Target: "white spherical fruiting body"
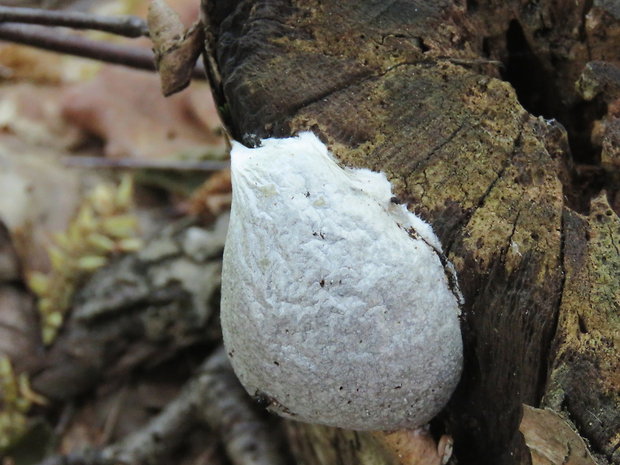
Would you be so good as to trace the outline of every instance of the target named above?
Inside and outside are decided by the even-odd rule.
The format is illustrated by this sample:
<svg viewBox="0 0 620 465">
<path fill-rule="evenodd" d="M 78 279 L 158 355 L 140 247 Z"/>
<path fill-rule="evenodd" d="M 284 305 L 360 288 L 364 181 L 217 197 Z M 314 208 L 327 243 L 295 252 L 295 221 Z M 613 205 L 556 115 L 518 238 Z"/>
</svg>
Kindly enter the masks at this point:
<svg viewBox="0 0 620 465">
<path fill-rule="evenodd" d="M 460 298 L 452 266 L 443 258 L 440 242 L 429 225 L 395 201 L 386 175 L 363 169 L 341 168 L 321 141 L 313 133 L 302 133 L 296 138 L 262 140 L 262 146 L 251 150 L 235 142 L 231 156 L 233 203 L 223 265 L 221 318 L 224 340 L 234 370 L 247 391 L 267 403 L 270 410 L 292 419 L 358 430 L 390 430 L 419 426 L 429 421 L 445 405 L 459 380 L 462 364 L 462 343 L 458 318 Z"/>
</svg>

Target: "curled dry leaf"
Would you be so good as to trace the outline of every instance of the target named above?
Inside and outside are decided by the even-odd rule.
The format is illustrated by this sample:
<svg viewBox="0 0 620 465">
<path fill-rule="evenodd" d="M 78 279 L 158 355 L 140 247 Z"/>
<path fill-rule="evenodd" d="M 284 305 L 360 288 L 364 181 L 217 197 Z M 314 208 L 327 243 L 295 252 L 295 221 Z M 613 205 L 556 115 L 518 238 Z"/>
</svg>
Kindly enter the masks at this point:
<svg viewBox="0 0 620 465">
<path fill-rule="evenodd" d="M 148 16 L 149 35 L 156 48 L 164 50 L 170 47 L 183 36 L 185 30 L 182 22 L 178 14 L 163 0 L 152 0 L 149 5 Z"/>
<path fill-rule="evenodd" d="M 556 412 L 546 409 L 539 409 L 524 404 L 521 423 L 519 428 L 531 453 L 532 465 L 596 465 L 583 440 L 570 424 Z"/>
<path fill-rule="evenodd" d="M 156 65 L 160 75 L 162 92 L 164 96 L 169 96 L 182 90 L 189 85 L 194 67 L 203 47 L 204 38 L 203 29 L 198 21 L 186 31 L 178 14 L 168 6 L 164 0 L 154 0 L 149 4 L 148 19 L 148 25 L 155 55 Z"/>
</svg>

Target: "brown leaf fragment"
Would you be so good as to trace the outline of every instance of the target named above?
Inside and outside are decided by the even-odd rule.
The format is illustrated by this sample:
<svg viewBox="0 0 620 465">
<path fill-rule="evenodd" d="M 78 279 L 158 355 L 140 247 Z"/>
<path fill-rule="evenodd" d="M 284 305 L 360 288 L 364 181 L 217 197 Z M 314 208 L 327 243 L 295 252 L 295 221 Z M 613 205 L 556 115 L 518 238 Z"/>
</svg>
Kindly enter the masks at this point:
<svg viewBox="0 0 620 465">
<path fill-rule="evenodd" d="M 574 430 L 566 420 L 552 410 L 535 408 L 524 404 L 523 409 L 523 415 L 519 429 L 523 435 L 527 446 L 530 450 L 533 465 L 595 465 L 596 463 L 590 454 L 582 438 Z"/>
<path fill-rule="evenodd" d="M 149 5 L 147 20 L 149 31 L 149 35 L 156 47 L 165 49 L 180 39 L 184 33 L 184 26 L 177 12 L 172 9 L 164 0 L 152 0 Z"/>
<path fill-rule="evenodd" d="M 206 85 L 193 85 L 188 91 L 167 99 L 160 96 L 158 79 L 154 75 L 110 66 L 105 68 L 92 80 L 75 86 L 62 94 L 63 116 L 84 131 L 100 138 L 104 143 L 104 155 L 115 159 L 129 157 L 147 159 L 162 159 L 176 157 L 187 159 L 204 158 L 205 154 L 224 152 L 224 138 L 216 133 L 215 128 L 204 126 L 213 120 L 216 112 Z M 202 110 L 207 116 L 196 112 L 194 99 L 204 102 Z"/>
<path fill-rule="evenodd" d="M 68 170 L 59 163 L 57 149 L 47 146 L 39 146 L 19 139 L 9 134 L 4 134 L 0 143 L 0 219 L 7 227 L 24 273 L 34 270 L 43 271 L 49 269 L 49 260 L 46 250 L 50 243 L 50 236 L 52 232 L 63 229 L 73 214 L 79 195 L 81 182 L 87 183 L 92 180 L 92 176 L 82 171 Z"/>
<path fill-rule="evenodd" d="M 0 221 L 0 284 L 16 280 L 19 278 L 19 267 L 17 254 L 11 242 L 9 232 L 6 226 Z"/>
<path fill-rule="evenodd" d="M 15 286 L 0 285 L 0 357 L 8 357 L 18 373 L 29 371 L 39 366 L 39 357 L 43 348 L 39 334 L 39 328 L 36 309 L 32 297 Z"/>
<path fill-rule="evenodd" d="M 226 210 L 230 208 L 232 197 L 231 177 L 230 170 L 224 170 L 214 174 L 200 187 L 194 192 L 189 200 L 187 207 L 187 211 L 191 214 L 201 218 L 206 221 L 212 220 Z"/>
<path fill-rule="evenodd" d="M 179 92 L 189 85 L 195 64 L 202 50 L 204 41 L 204 33 L 199 21 L 186 30 L 183 25 L 178 14 L 173 10 L 162 0 L 154 0 L 149 4 L 148 19 L 149 29 L 155 55 L 156 65 L 160 75 L 162 93 L 165 97 Z"/>
<path fill-rule="evenodd" d="M 423 427 L 410 430 L 400 430 L 392 432 L 379 432 L 373 433 L 374 437 L 393 455 L 398 465 L 442 465 L 447 463 L 451 456 L 452 452 L 452 437 L 443 435 L 438 444 L 437 444 L 430 433 L 427 427 Z"/>
<path fill-rule="evenodd" d="M 12 366 L 20 373 L 32 369 L 37 366 L 37 359 L 42 349 L 41 341 L 39 335 L 37 314 L 32 296 L 23 290 L 21 279 L 21 265 L 16 251 L 13 245 L 10 233 L 7 227 L 0 220 L 0 359 L 7 356 L 11 361 Z M 0 391 L 0 400 L 3 395 Z M 3 408 L 0 401 L 0 410 Z"/>
</svg>

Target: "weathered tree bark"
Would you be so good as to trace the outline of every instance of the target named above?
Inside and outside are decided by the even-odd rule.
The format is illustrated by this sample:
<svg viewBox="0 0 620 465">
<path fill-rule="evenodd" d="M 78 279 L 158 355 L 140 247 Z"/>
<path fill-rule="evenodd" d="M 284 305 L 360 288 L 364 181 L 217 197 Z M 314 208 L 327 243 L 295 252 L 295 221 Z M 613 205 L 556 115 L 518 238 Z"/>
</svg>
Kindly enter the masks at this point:
<svg viewBox="0 0 620 465">
<path fill-rule="evenodd" d="M 437 433 L 447 432 L 455 437 L 455 463 L 527 464 L 533 461 L 519 428 L 523 404 L 551 407 L 573 421 L 600 463 L 620 463 L 619 319 L 620 285 L 617 125 L 620 51 L 620 11 L 613 1 L 539 2 L 447 1 L 384 1 L 209 0 L 203 7 L 207 25 L 208 66 L 223 115 L 233 136 L 251 145 L 268 136 L 288 136 L 302 130 L 314 130 L 344 164 L 386 172 L 400 198 L 434 226 L 451 261 L 455 264 L 466 301 L 462 323 L 466 354 L 463 378 L 449 405 L 432 426 Z M 371 435 L 288 422 L 291 440 L 301 464 L 397 463 Z M 606 74 L 595 77 L 594 96 L 574 87 L 588 61 L 607 62 Z"/>
</svg>

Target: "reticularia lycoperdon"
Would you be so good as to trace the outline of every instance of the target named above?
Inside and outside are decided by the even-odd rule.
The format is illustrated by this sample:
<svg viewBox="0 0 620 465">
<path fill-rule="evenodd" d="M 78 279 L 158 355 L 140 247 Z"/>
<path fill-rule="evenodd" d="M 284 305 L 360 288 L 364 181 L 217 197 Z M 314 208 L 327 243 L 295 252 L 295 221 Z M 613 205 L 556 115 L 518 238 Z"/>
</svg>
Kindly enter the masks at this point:
<svg viewBox="0 0 620 465">
<path fill-rule="evenodd" d="M 443 258 L 439 241 L 429 225 L 394 200 L 390 184 L 384 174 L 362 169 L 341 168 L 325 146 L 314 134 L 307 132 L 291 138 L 262 140 L 262 147 L 251 149 L 235 142 L 231 154 L 233 202 L 223 264 L 221 318 L 225 346 L 235 372 L 250 395 L 262 397 L 272 411 L 293 419 L 357 430 L 391 430 L 425 425 L 446 404 L 460 377 L 462 362 L 462 342 L 458 317 L 460 298 L 452 266 Z"/>
</svg>

